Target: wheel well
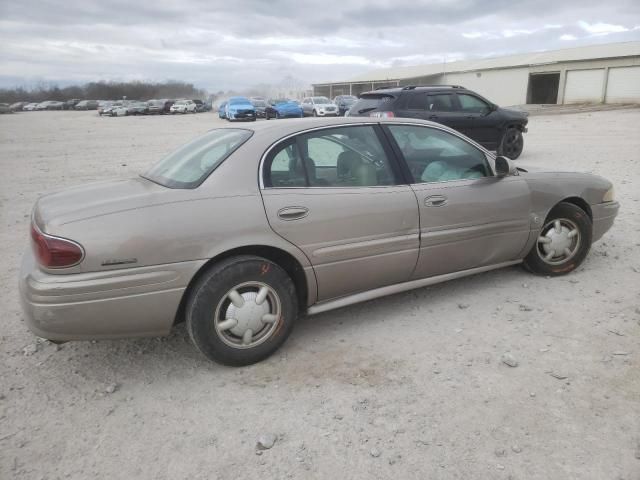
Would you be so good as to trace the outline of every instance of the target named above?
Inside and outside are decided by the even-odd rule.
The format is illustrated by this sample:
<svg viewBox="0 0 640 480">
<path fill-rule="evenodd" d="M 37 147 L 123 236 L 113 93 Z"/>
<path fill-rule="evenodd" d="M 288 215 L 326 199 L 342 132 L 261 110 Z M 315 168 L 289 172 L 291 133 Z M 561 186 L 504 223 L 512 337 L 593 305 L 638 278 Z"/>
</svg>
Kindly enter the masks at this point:
<svg viewBox="0 0 640 480">
<path fill-rule="evenodd" d="M 298 261 L 290 254 L 283 250 L 274 247 L 259 245 L 241 247 L 224 252 L 208 260 L 196 273 L 190 281 L 183 295 L 174 321 L 174 325 L 184 321 L 184 312 L 188 296 L 192 287 L 210 266 L 227 258 L 242 255 L 251 255 L 263 257 L 275 263 L 285 270 L 293 281 L 296 288 L 296 292 L 298 299 L 298 304 L 300 311 L 306 309 L 307 301 L 308 287 L 305 275 L 304 270 Z"/>
<path fill-rule="evenodd" d="M 562 200 L 561 202 L 570 203 L 582 209 L 588 216 L 593 221 L 593 216 L 591 208 L 589 204 L 583 199 L 579 197 L 570 197 Z"/>
</svg>

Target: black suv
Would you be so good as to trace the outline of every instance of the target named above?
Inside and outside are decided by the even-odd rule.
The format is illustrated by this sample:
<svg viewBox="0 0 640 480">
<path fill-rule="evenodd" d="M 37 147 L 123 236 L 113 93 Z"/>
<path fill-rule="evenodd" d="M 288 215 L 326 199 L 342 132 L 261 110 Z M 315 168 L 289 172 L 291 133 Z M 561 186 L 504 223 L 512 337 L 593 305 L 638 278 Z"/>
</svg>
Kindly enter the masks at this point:
<svg viewBox="0 0 640 480">
<path fill-rule="evenodd" d="M 522 152 L 524 145 L 523 133 L 527 131 L 528 113 L 501 108 L 474 92 L 459 86 L 405 86 L 407 87 L 383 88 L 360 94 L 358 100 L 348 111 L 348 116 L 391 117 L 416 118 L 438 122 L 457 130 L 488 149 L 512 159 L 518 158 Z"/>
</svg>

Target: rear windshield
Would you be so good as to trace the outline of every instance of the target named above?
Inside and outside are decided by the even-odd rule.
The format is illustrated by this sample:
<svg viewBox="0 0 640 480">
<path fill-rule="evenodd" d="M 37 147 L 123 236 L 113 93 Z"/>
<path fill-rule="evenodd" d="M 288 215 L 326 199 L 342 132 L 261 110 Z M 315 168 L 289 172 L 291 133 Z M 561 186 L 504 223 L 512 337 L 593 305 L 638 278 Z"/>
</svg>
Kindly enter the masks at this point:
<svg viewBox="0 0 640 480">
<path fill-rule="evenodd" d="M 386 108 L 384 106 L 394 100 L 394 96 L 387 94 L 363 94 L 358 100 L 350 109 L 351 114 L 354 115 L 363 114 L 373 110 Z"/>
<path fill-rule="evenodd" d="M 215 129 L 181 147 L 157 163 L 145 173 L 142 177 L 169 188 L 184 189 L 196 188 L 232 153 L 251 137 L 252 131 L 241 129 Z"/>
</svg>

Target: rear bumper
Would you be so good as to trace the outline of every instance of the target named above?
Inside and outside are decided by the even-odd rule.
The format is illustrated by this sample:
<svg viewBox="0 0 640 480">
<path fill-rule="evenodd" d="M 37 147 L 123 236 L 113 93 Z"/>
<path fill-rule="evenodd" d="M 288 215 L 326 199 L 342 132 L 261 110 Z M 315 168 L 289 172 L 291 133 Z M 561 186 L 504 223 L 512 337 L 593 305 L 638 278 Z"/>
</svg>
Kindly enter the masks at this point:
<svg viewBox="0 0 640 480">
<path fill-rule="evenodd" d="M 172 327 L 182 297 L 190 280 L 205 261 L 196 261 L 154 266 L 64 275 L 51 275 L 38 270 L 31 252 L 27 251 L 23 258 L 19 286 L 22 306 L 29 329 L 39 337 L 60 341 L 167 335 Z"/>
<path fill-rule="evenodd" d="M 593 237 L 592 239 L 594 242 L 598 240 L 611 228 L 618 213 L 620 205 L 616 200 L 612 202 L 607 202 L 594 205 L 591 205 L 593 220 Z"/>
</svg>

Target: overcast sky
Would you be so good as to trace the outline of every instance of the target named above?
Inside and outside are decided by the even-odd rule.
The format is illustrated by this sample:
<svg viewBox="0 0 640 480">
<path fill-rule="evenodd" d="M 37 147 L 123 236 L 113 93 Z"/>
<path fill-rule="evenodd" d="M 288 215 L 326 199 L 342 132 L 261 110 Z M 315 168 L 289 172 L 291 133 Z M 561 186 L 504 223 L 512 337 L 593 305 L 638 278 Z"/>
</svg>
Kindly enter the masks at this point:
<svg viewBox="0 0 640 480">
<path fill-rule="evenodd" d="M 277 84 L 288 74 L 308 83 L 347 79 L 367 70 L 395 65 L 411 65 L 543 50 L 564 48 L 590 44 L 640 40 L 640 0 L 541 0 L 526 2 L 507 0 L 315 0 L 183 0 L 179 1 L 159 0 L 0 0 L 0 86 L 12 86 L 43 81 L 56 81 L 63 85 L 98 80 L 185 80 L 212 91 L 246 87 L 261 83 Z"/>
</svg>

